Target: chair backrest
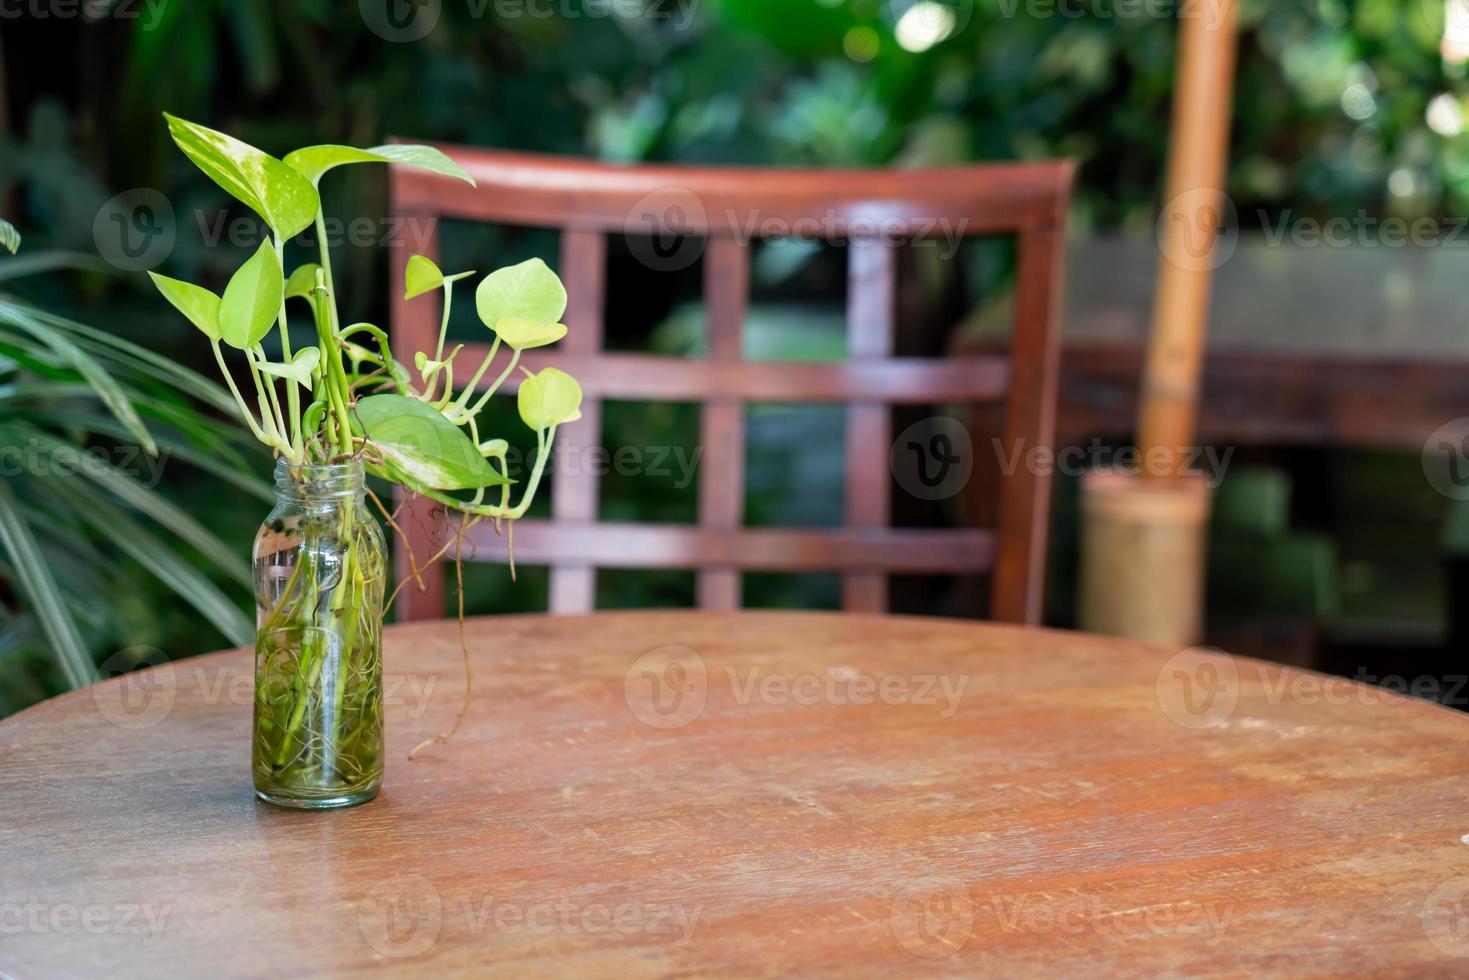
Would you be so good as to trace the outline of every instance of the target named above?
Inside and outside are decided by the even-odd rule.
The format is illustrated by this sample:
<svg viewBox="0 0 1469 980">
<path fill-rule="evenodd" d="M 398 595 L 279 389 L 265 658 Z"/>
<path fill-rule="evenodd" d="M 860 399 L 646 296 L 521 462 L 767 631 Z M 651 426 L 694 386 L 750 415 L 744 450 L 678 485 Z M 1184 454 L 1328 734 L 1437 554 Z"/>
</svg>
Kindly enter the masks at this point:
<svg viewBox="0 0 1469 980">
<path fill-rule="evenodd" d="M 1062 161 L 920 170 L 835 171 L 607 165 L 590 161 L 445 146 L 478 186 L 406 168 L 392 168 L 392 211 L 426 229 L 423 251 L 436 260 L 438 217 L 562 230 L 559 271 L 569 291 L 568 335 L 557 349 L 535 351 L 534 368 L 554 364 L 577 377 L 585 391 L 582 420 L 559 431 L 557 456 L 600 444 L 603 399 L 698 402 L 701 406 L 698 525 L 598 523 L 598 478 L 592 467 L 569 467 L 553 476 L 551 521 L 521 520 L 513 533 L 517 563 L 550 565 L 551 612 L 590 611 L 598 567 L 695 569 L 700 607 L 732 610 L 740 605 L 742 571 L 841 572 L 845 610 L 886 612 L 888 573 L 992 574 L 991 616 L 1000 621 L 1033 624 L 1040 622 L 1051 484 L 1047 469 L 1019 466 L 1001 480 L 996 528 L 948 530 L 889 528 L 891 404 L 1004 404 L 1003 450 L 1050 448 L 1054 421 L 1064 229 L 1073 167 Z M 962 237 L 1014 234 L 1018 240 L 1014 331 L 1009 357 L 894 358 L 896 242 L 941 234 Z M 743 528 L 746 402 L 847 403 L 845 527 L 814 529 Z M 750 237 L 771 231 L 848 243 L 847 361 L 839 363 L 755 363 L 741 356 L 750 277 Z M 652 231 L 692 235 L 706 241 L 704 286 L 708 318 L 708 357 L 694 359 L 602 350 L 607 235 Z M 394 249 L 392 339 L 399 350 L 433 349 L 439 327 L 440 308 L 426 297 L 403 302 L 401 285 L 408 249 Z M 443 567 L 430 569 L 425 591 L 403 590 L 399 615 L 411 619 L 444 616 Z M 446 518 L 420 500 L 412 520 L 401 521 L 415 555 L 434 554 Z M 501 556 L 504 547 L 488 547 L 494 528 L 482 523 L 465 537 L 479 557 Z M 462 363 L 478 363 L 486 348 L 465 349 Z"/>
</svg>

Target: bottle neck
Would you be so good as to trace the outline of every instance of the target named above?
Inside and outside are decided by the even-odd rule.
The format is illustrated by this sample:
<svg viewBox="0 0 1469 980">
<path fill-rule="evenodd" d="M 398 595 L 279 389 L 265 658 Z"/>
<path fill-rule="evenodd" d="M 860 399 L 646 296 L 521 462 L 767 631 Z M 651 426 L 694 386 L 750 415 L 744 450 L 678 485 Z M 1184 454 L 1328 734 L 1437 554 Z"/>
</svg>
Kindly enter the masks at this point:
<svg viewBox="0 0 1469 980">
<path fill-rule="evenodd" d="M 364 467 L 360 459 L 343 463 L 294 465 L 278 459 L 275 469 L 275 494 L 279 503 L 306 506 L 326 506 L 347 503 L 360 503 L 364 498 L 366 488 Z"/>
</svg>

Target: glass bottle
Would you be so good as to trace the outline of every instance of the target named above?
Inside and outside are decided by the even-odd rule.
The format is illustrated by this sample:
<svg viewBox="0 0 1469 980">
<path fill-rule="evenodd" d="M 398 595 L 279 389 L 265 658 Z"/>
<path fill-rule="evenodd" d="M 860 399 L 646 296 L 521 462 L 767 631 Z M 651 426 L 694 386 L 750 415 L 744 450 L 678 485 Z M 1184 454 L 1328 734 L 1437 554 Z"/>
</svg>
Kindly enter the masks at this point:
<svg viewBox="0 0 1469 980">
<path fill-rule="evenodd" d="M 275 467 L 276 504 L 255 538 L 253 562 L 257 601 L 257 631 L 252 765 L 256 794 L 268 803 L 297 808 L 335 808 L 364 803 L 378 794 L 383 768 L 381 633 L 387 564 L 382 530 L 366 505 L 362 462 L 294 466 L 282 460 Z"/>
</svg>

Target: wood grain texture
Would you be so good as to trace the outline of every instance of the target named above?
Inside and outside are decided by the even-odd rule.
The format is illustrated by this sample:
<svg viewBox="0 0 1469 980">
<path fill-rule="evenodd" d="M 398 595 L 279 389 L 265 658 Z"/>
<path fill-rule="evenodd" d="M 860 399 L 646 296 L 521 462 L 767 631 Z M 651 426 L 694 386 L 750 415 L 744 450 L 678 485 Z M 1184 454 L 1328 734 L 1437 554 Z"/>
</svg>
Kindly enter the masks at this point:
<svg viewBox="0 0 1469 980">
<path fill-rule="evenodd" d="M 453 623 L 390 627 L 386 644 L 389 764 L 382 796 L 360 809 L 316 814 L 277 810 L 252 799 L 248 771 L 250 655 L 241 651 L 181 662 L 48 701 L 0 724 L 0 973 L 22 977 L 244 975 L 750 976 L 1464 975 L 1468 950 L 1469 719 L 1442 708 L 1288 668 L 1065 633 L 930 620 L 854 615 L 679 612 L 470 621 L 476 702 L 458 738 L 407 763 L 407 749 L 451 720 L 463 683 Z"/>
</svg>

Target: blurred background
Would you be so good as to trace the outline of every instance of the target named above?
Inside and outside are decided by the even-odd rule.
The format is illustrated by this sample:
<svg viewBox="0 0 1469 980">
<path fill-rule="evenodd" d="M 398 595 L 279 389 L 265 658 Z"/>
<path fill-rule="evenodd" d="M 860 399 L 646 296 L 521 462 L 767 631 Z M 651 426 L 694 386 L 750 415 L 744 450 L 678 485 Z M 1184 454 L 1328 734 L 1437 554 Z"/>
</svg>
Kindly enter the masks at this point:
<svg viewBox="0 0 1469 980">
<path fill-rule="evenodd" d="M 0 456 L 44 433 L 53 449 L 99 447 L 120 473 L 7 464 L 4 476 L 82 645 L 104 672 L 249 642 L 248 543 L 268 503 L 268 463 L 181 366 L 215 378 L 207 349 L 147 284 L 146 268 L 218 288 L 258 241 L 258 227 L 170 145 L 163 110 L 228 132 L 277 155 L 314 142 L 370 146 L 392 136 L 638 162 L 895 167 L 1068 156 L 1080 165 L 1071 223 L 1060 441 L 1103 463 L 1129 440 L 1139 351 L 1152 300 L 1179 5 L 1163 0 L 298 0 L 18 0 L 0 6 L 0 213 L 25 235 L 20 254 L 0 258 Z M 1469 11 L 1454 0 L 1258 0 L 1244 2 L 1227 193 L 1234 209 L 1216 277 L 1203 437 L 1220 461 L 1208 583 L 1209 641 L 1230 649 L 1379 681 L 1429 674 L 1445 679 L 1434 696 L 1464 706 L 1469 694 L 1454 687 L 1469 531 L 1465 483 L 1424 468 L 1429 434 L 1469 409 L 1454 405 L 1458 364 L 1469 355 L 1458 301 L 1469 243 L 1469 143 L 1463 138 Z M 838 524 L 842 410 L 757 406 L 751 414 L 747 524 Z M 842 357 L 844 268 L 840 251 L 777 241 L 758 254 L 750 328 L 754 352 L 769 359 Z M 930 250 L 907 260 L 929 312 L 900 326 L 914 353 L 985 347 L 1008 322 L 1013 253 L 1003 242 L 980 242 L 947 261 Z M 622 348 L 696 353 L 700 342 L 699 267 L 650 270 L 630 240 L 611 255 L 609 342 Z M 392 223 L 381 170 L 354 166 L 323 182 L 326 212 L 347 222 L 336 257 L 345 316 L 387 323 L 387 240 L 409 233 Z M 68 676 L 14 585 L 22 569 L 0 562 L 0 715 L 66 689 Z M 126 433 L 110 427 L 66 351 L 38 342 L 35 324 L 58 324 L 112 370 L 161 445 L 161 460 L 125 459 Z M 603 519 L 694 520 L 695 474 L 672 452 L 667 467 L 604 479 Z M 672 447 L 693 460 L 699 420 L 694 406 L 610 404 L 607 446 Z M 445 224 L 442 266 L 484 271 L 556 249 L 555 235 Z M 1076 472 L 1061 471 L 1054 514 L 1048 623 L 1075 625 Z M 501 566 L 466 566 L 470 613 L 544 609 L 546 575 L 525 567 L 513 587 Z M 602 573 L 601 607 L 693 605 L 692 574 Z M 841 591 L 835 576 L 747 576 L 747 605 L 837 608 Z M 895 582 L 898 611 L 978 615 L 969 583 Z M 964 500 L 901 502 L 908 524 L 961 519 Z"/>
</svg>

